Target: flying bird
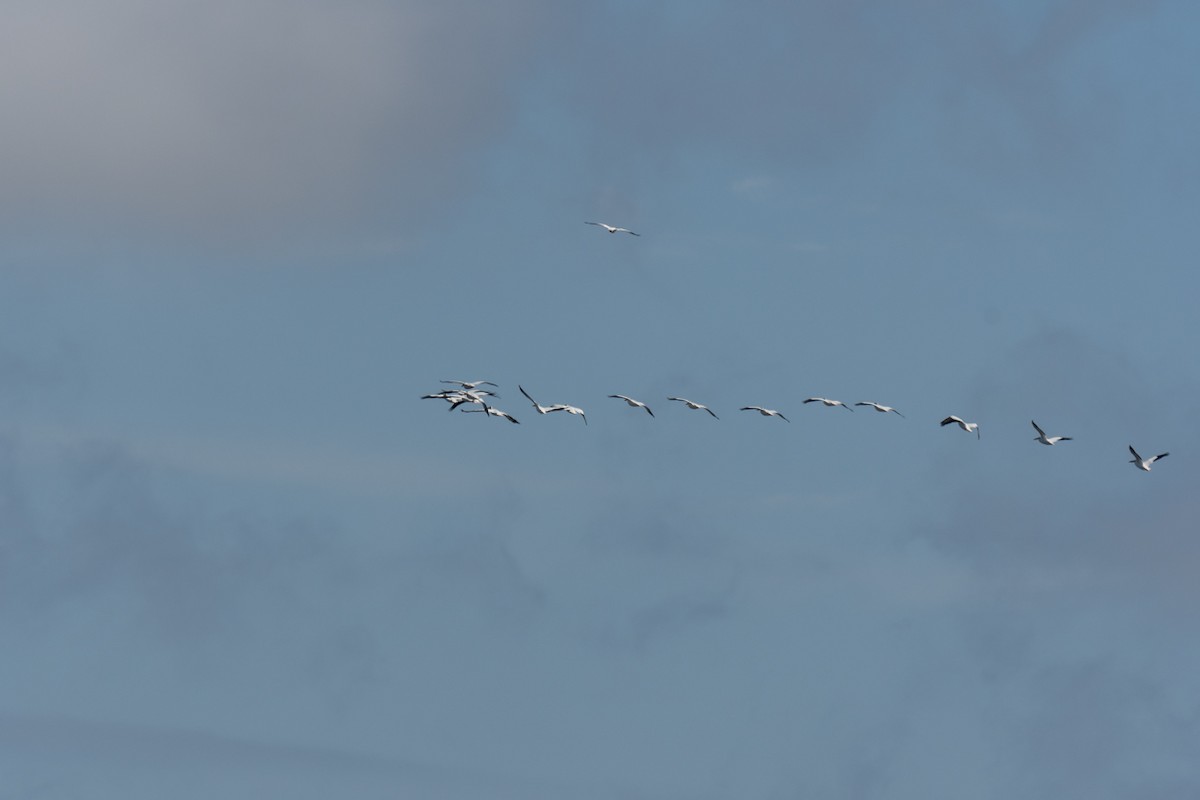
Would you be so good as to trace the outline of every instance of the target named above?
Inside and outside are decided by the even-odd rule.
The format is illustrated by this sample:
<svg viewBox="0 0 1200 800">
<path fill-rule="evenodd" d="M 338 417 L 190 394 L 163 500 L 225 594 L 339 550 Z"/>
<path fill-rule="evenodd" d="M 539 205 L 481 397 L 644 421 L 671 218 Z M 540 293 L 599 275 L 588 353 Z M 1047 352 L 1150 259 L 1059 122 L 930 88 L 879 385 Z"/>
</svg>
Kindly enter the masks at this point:
<svg viewBox="0 0 1200 800">
<path fill-rule="evenodd" d="M 1072 440 L 1072 437 L 1060 436 L 1054 436 L 1048 437 L 1043 430 L 1036 422 L 1031 420 L 1032 425 L 1039 435 L 1034 439 L 1045 445 L 1054 445 L 1059 442 Z"/>
<path fill-rule="evenodd" d="M 587 423 L 585 412 L 581 408 L 565 404 L 555 404 L 549 408 L 547 413 L 559 411 L 562 411 L 572 415 L 577 415 L 582 417 L 586 426 Z"/>
<path fill-rule="evenodd" d="M 878 412 L 885 413 L 892 412 L 904 418 L 903 414 L 893 407 L 888 406 L 873 402 L 856 402 L 854 406 L 868 406 L 873 408 Z"/>
<path fill-rule="evenodd" d="M 586 221 L 585 224 L 595 225 L 604 228 L 608 233 L 624 232 L 635 236 L 639 236 L 641 235 L 626 228 L 614 226 L 601 222 Z"/>
<path fill-rule="evenodd" d="M 493 407 L 484 404 L 482 409 L 466 409 L 463 413 L 484 413 L 488 415 L 503 418 L 515 424 L 519 424 L 519 421 L 509 413 Z"/>
<path fill-rule="evenodd" d="M 452 411 L 464 404 L 473 404 L 486 407 L 486 396 L 495 396 L 488 390 L 456 390 L 452 393 L 456 396 L 450 398 L 450 407 L 448 410 Z"/>
<path fill-rule="evenodd" d="M 442 399 L 451 402 L 460 397 L 461 393 L 456 390 L 448 390 L 421 396 L 421 399 Z"/>
<path fill-rule="evenodd" d="M 608 397 L 624 400 L 630 407 L 637 408 L 642 408 L 653 418 L 653 413 L 646 403 L 642 402 L 621 394 L 613 394 Z"/>
<path fill-rule="evenodd" d="M 586 417 L 582 409 L 576 407 L 563 404 L 556 404 L 549 406 L 543 406 L 539 404 L 519 385 L 518 387 L 521 392 L 531 403 L 539 414 L 545 414 L 560 411 L 564 411 L 573 415 L 578 415 L 582 417 L 587 425 Z"/>
<path fill-rule="evenodd" d="M 958 424 L 962 430 L 969 432 L 974 431 L 977 435 L 977 439 L 980 438 L 979 424 L 974 422 L 970 423 L 966 422 L 962 419 L 956 416 L 949 416 L 941 421 L 940 425 L 943 426 L 953 423 Z"/>
<path fill-rule="evenodd" d="M 1158 460 L 1167 457 L 1170 453 L 1163 453 L 1144 460 L 1131 445 L 1128 450 L 1134 457 L 1130 463 L 1134 463 L 1138 469 L 1149 472 L 1151 469 L 1151 465 Z"/>
<path fill-rule="evenodd" d="M 531 402 L 538 414 L 545 414 L 557 409 L 553 406 L 540 406 L 519 384 L 519 389 L 524 396 Z"/>
<path fill-rule="evenodd" d="M 443 399 L 449 403 L 448 411 L 452 411 L 466 403 L 481 405 L 485 405 L 485 395 L 493 394 L 485 390 L 478 391 L 468 390 L 445 390 L 445 391 L 423 395 L 420 399 Z"/>
<path fill-rule="evenodd" d="M 671 401 L 676 401 L 683 402 L 689 409 L 696 410 L 703 410 L 710 414 L 713 418 L 720 419 L 713 411 L 705 405 L 680 397 L 668 397 L 667 399 Z"/>
<path fill-rule="evenodd" d="M 755 406 L 750 406 L 746 407 L 742 407 L 740 410 L 746 411 L 746 410 L 759 412 L 761 415 L 771 417 L 778 417 L 786 421 L 791 422 L 782 413 L 776 410 Z"/>
<path fill-rule="evenodd" d="M 456 384 L 460 386 L 465 390 L 474 390 L 483 385 L 498 386 L 494 383 L 486 380 L 467 381 L 455 380 L 441 380 L 442 383 Z"/>
<path fill-rule="evenodd" d="M 834 407 L 839 406 L 844 408 L 849 411 L 853 412 L 854 409 L 839 400 L 834 400 L 821 397 L 811 397 L 804 400 L 803 403 L 821 402 L 825 407 Z"/>
</svg>

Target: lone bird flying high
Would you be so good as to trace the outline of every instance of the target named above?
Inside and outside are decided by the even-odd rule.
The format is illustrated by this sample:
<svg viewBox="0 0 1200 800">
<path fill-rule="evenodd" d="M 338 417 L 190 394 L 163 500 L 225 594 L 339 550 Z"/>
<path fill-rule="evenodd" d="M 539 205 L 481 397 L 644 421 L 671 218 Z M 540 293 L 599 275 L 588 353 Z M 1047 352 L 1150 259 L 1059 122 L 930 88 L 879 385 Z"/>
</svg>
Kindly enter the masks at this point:
<svg viewBox="0 0 1200 800">
<path fill-rule="evenodd" d="M 940 425 L 945 426 L 952 423 L 958 424 L 962 430 L 969 432 L 974 431 L 977 435 L 977 439 L 980 438 L 979 424 L 974 422 L 969 423 L 958 417 L 952 415 L 942 420 Z"/>
<path fill-rule="evenodd" d="M 639 236 L 641 235 L 626 228 L 614 226 L 601 222 L 585 221 L 585 224 L 598 226 L 604 228 L 609 233 L 624 232 L 634 236 Z"/>
<path fill-rule="evenodd" d="M 1159 460 L 1168 456 L 1170 454 L 1165 452 L 1146 459 L 1143 459 L 1132 446 L 1129 446 L 1129 451 L 1134 457 L 1130 463 L 1134 463 L 1140 470 L 1150 472 L 1152 464 Z"/>
<path fill-rule="evenodd" d="M 1054 445 L 1062 441 L 1071 441 L 1073 437 L 1059 436 L 1050 436 L 1049 438 L 1036 422 L 1031 420 L 1032 425 L 1039 435 L 1034 440 L 1046 445 Z"/>
</svg>

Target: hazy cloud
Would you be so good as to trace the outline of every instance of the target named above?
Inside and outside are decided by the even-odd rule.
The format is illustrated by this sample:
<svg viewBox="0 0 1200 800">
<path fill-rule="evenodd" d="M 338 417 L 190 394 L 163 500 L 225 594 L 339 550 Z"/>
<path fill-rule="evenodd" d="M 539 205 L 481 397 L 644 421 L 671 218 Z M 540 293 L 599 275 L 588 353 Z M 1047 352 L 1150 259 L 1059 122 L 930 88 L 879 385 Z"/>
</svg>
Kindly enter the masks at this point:
<svg viewBox="0 0 1200 800">
<path fill-rule="evenodd" d="M 289 236 L 360 234 L 385 221 L 390 229 L 402 231 L 435 218 L 443 203 L 463 190 L 476 149 L 505 122 L 512 100 L 512 79 L 518 75 L 542 29 L 529 4 L 356 2 L 334 6 L 261 0 L 167 7 L 143 0 L 122 0 L 112 4 L 20 2 L 9 8 L 0 38 L 0 103 L 8 120 L 0 169 L 6 177 L 2 209 L 9 234 L 81 229 L 100 241 L 184 235 L 187 241 L 208 245 L 286 244 Z"/>
</svg>

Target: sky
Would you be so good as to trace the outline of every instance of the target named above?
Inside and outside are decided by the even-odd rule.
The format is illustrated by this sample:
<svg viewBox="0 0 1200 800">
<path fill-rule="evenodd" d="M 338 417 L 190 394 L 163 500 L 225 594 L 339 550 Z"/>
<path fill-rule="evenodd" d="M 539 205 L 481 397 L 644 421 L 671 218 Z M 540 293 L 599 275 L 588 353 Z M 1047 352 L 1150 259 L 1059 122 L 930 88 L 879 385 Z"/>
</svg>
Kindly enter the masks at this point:
<svg viewBox="0 0 1200 800">
<path fill-rule="evenodd" d="M 0 587 L 0 798 L 620 798 L 1189 800 L 1200 794 L 1200 684 L 1197 394 L 1194 229 L 1200 205 L 1199 7 L 1185 2 L 543 2 L 14 2 L 0 37 Z M 491 380 L 517 425 L 420 399 L 448 379 Z M 888 403 L 905 416 L 803 404 L 809 396 Z M 588 416 L 537 415 L 518 386 L 542 403 L 572 403 Z M 1128 448 L 1171 455 L 1145 474 L 1130 465 Z M 937 423 L 950 413 L 980 424 L 980 437 Z M 1073 441 L 1040 446 L 1030 421 Z M 720 419 L 666 400 L 672 395 L 707 403 Z M 782 410 L 790 422 L 738 410 L 750 404 Z M 607 396 L 617 392 L 646 401 L 654 417 Z M 585 220 L 626 226 L 641 236 L 610 235 Z"/>
</svg>

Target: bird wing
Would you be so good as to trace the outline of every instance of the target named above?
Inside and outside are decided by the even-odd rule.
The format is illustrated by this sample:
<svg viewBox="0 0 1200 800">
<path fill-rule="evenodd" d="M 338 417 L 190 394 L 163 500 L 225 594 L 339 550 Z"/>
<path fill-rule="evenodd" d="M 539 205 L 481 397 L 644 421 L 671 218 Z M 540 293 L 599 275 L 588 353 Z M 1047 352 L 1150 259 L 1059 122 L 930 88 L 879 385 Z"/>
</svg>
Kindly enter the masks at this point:
<svg viewBox="0 0 1200 800">
<path fill-rule="evenodd" d="M 940 425 L 945 426 L 945 425 L 955 423 L 962 424 L 963 420 L 955 416 L 949 416 L 941 421 Z"/>
<path fill-rule="evenodd" d="M 1154 456 L 1151 460 L 1152 462 L 1166 457 L 1170 454 L 1168 453 L 1165 453 Z"/>
<path fill-rule="evenodd" d="M 519 385 L 519 389 L 524 396 L 536 407 L 538 407 L 538 405 L 528 393 Z"/>
<path fill-rule="evenodd" d="M 1036 423 L 1036 422 L 1031 420 L 1032 425 L 1041 437 L 1045 437 L 1045 433 Z"/>
<path fill-rule="evenodd" d="M 1140 456 L 1135 449 L 1131 446 L 1129 446 L 1129 450 L 1134 457 L 1136 459 L 1140 462 L 1142 460 Z"/>
</svg>

